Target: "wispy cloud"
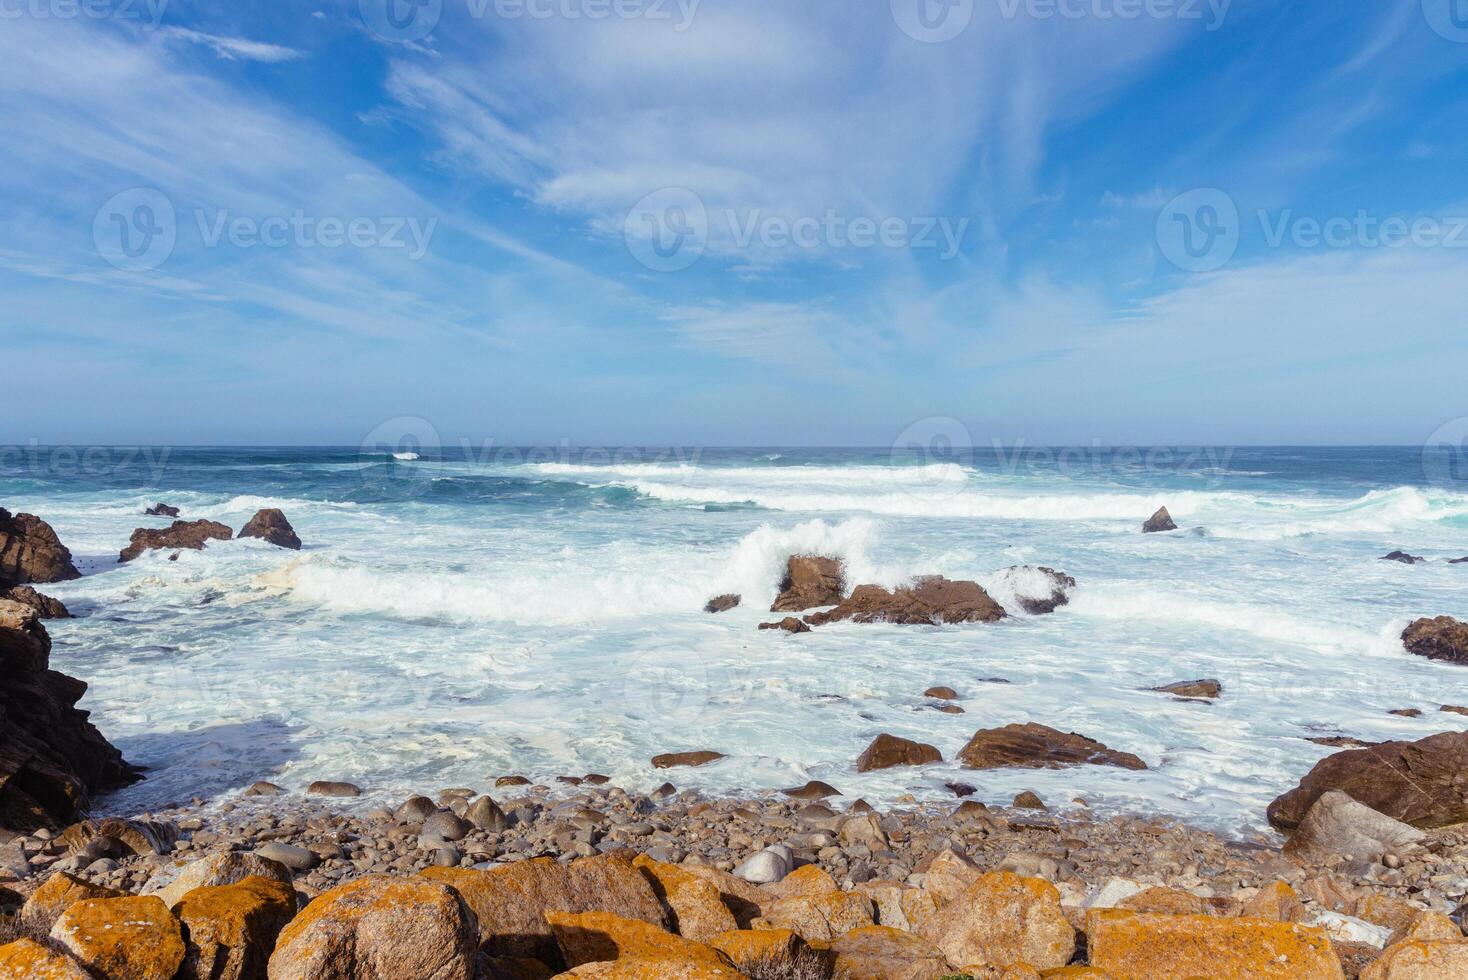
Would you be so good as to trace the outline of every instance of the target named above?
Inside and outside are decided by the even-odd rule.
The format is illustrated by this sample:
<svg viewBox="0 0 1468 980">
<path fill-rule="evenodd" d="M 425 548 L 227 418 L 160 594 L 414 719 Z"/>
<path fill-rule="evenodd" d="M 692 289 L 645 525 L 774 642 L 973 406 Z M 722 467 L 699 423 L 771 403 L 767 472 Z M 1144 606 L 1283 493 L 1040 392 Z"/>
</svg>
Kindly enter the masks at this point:
<svg viewBox="0 0 1468 980">
<path fill-rule="evenodd" d="M 303 51 L 279 45 L 242 38 L 212 34 L 181 27 L 166 27 L 159 32 L 167 39 L 204 45 L 213 50 L 216 55 L 225 60 L 242 60 L 275 63 L 297 59 L 306 56 Z"/>
</svg>

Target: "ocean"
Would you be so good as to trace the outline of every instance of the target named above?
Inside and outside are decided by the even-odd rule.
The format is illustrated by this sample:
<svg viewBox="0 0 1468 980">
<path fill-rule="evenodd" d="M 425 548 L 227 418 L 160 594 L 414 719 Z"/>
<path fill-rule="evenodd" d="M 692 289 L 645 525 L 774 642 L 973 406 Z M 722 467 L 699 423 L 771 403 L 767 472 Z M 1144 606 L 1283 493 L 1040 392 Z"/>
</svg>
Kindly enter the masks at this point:
<svg viewBox="0 0 1468 980">
<path fill-rule="evenodd" d="M 46 518 L 73 552 L 83 579 L 47 586 L 78 618 L 50 623 L 54 667 L 91 684 L 82 706 L 149 779 L 101 801 L 103 811 L 131 812 L 193 797 L 215 799 L 262 778 L 296 789 L 315 779 L 352 780 L 368 791 L 363 805 L 458 785 L 486 789 L 497 774 L 522 773 L 538 781 L 599 771 L 628 788 L 651 789 L 665 780 L 711 793 L 751 793 L 821 779 L 869 802 L 954 799 L 947 782 L 971 783 L 979 801 L 1005 803 L 1027 788 L 1058 807 L 1079 796 L 1099 811 L 1165 814 L 1228 832 L 1263 828 L 1265 806 L 1332 750 L 1306 738 L 1412 739 L 1468 725 L 1441 704 L 1468 704 L 1468 669 L 1407 655 L 1398 636 L 1414 617 L 1467 614 L 1468 546 L 1468 474 L 1449 450 L 1412 448 L 906 449 L 526 449 L 246 448 L 58 449 L 0 448 L 0 505 Z M 849 583 L 898 584 L 922 573 L 977 580 L 1014 614 L 1000 624 L 929 627 L 833 624 L 799 636 L 761 630 L 788 554 L 828 554 L 845 560 Z M 1149 770 L 965 771 L 952 763 L 858 775 L 853 760 L 882 731 L 934 744 L 950 760 L 975 730 L 1028 720 L 1083 734 L 1143 757 Z M 249 539 L 116 564 L 133 528 L 166 526 L 141 512 L 159 500 L 239 529 L 258 508 L 282 508 L 306 545 L 299 554 Z M 1027 616 L 1013 601 L 1023 565 L 1053 566 L 1079 580 L 1070 603 L 1049 616 Z M 1179 701 L 1142 688 L 1205 677 L 1221 679 L 1225 692 L 1215 704 Z M 655 753 L 712 748 L 728 758 L 700 769 L 652 770 Z M 922 694 L 933 684 L 957 688 L 965 714 L 939 713 Z M 1140 523 L 1165 504 L 1181 530 L 1143 536 Z M 733 591 L 744 604 L 719 616 L 701 611 L 707 598 Z M 1378 559 L 1398 548 L 1429 560 L 1413 566 Z"/>
</svg>

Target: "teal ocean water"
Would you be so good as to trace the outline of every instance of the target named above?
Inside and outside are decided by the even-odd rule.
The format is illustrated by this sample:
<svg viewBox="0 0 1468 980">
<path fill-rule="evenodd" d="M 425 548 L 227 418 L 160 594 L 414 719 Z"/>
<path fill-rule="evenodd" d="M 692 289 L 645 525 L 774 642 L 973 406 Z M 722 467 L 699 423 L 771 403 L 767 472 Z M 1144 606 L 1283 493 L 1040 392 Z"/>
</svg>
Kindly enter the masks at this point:
<svg viewBox="0 0 1468 980">
<path fill-rule="evenodd" d="M 952 799 L 944 783 L 962 779 L 993 803 L 1030 788 L 1057 804 L 1079 795 L 1103 809 L 1168 813 L 1225 829 L 1262 826 L 1264 806 L 1329 751 L 1307 737 L 1412 738 L 1468 725 L 1440 704 L 1468 704 L 1468 671 L 1404 653 L 1397 636 L 1418 615 L 1467 615 L 1468 545 L 1468 468 L 1448 449 L 869 450 L 720 449 L 526 450 L 302 448 L 80 450 L 0 448 L 0 505 L 47 518 L 76 555 L 83 579 L 47 587 L 79 616 L 51 624 L 55 666 L 92 684 L 82 706 L 151 778 L 103 803 L 122 811 L 195 796 L 218 797 L 260 778 L 298 787 L 313 779 L 352 779 L 375 800 L 456 785 L 484 788 L 493 776 L 606 773 L 624 785 L 652 788 L 669 775 L 647 765 L 657 752 L 712 748 L 729 756 L 718 764 L 672 774 L 679 787 L 746 793 L 824 778 L 852 797 Z M 785 557 L 796 551 L 840 556 L 852 581 L 893 585 L 927 572 L 978 580 L 1015 614 L 1002 624 L 940 627 L 835 624 L 800 637 L 761 631 Z M 1151 769 L 966 772 L 951 764 L 857 776 L 852 761 L 879 731 L 932 742 L 950 759 L 976 729 L 1027 720 L 1082 733 L 1144 757 Z M 168 523 L 141 515 L 156 500 L 239 528 L 259 507 L 283 508 L 306 544 L 299 554 L 247 540 L 115 563 L 133 528 Z M 1079 580 L 1070 603 L 1051 616 L 1026 616 L 1012 600 L 1028 581 L 1015 565 L 1051 565 Z M 1184 703 L 1138 689 L 1202 676 L 1221 679 L 1226 693 L 1216 704 Z M 937 683 L 958 689 L 966 714 L 937 713 L 921 693 Z M 1142 536 L 1140 522 L 1165 504 L 1183 530 Z M 716 617 L 700 611 L 705 599 L 728 591 L 744 596 L 740 608 Z M 1429 559 L 1414 567 L 1377 559 L 1397 548 Z M 1415 706 L 1420 719 L 1387 713 Z"/>
</svg>

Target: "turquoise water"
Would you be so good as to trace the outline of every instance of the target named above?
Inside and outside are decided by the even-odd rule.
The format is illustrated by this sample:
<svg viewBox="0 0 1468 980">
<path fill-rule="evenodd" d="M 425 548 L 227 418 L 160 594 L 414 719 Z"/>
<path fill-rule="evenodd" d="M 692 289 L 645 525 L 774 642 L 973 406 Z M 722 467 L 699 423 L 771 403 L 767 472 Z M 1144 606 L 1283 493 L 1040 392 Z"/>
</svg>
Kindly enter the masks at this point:
<svg viewBox="0 0 1468 980">
<path fill-rule="evenodd" d="M 942 784 L 959 777 L 995 803 L 1027 788 L 1056 803 L 1080 794 L 1103 809 L 1162 811 L 1227 829 L 1262 825 L 1264 806 L 1329 751 L 1305 736 L 1342 733 L 1373 740 L 1468 728 L 1468 718 L 1436 710 L 1443 703 L 1468 704 L 1468 670 L 1408 656 L 1396 636 L 1417 615 L 1468 615 L 1468 549 L 1468 471 L 1452 452 L 1401 448 L 936 451 L 747 449 L 520 450 L 340 448 L 46 450 L 0 448 L 0 505 L 49 519 L 77 557 L 84 579 L 47 587 L 80 617 L 52 624 L 55 666 L 92 683 L 83 707 L 151 778 L 105 802 L 116 810 L 226 793 L 262 777 L 295 787 L 317 778 L 358 781 L 376 800 L 518 772 L 540 779 L 595 771 L 649 789 L 668 776 L 647 766 L 656 752 L 714 748 L 730 758 L 706 768 L 676 772 L 678 785 L 717 791 L 755 791 L 821 778 L 866 799 L 952 798 Z M 836 624 L 799 637 L 760 631 L 786 555 L 800 550 L 840 555 L 855 582 L 897 583 L 924 572 L 980 580 L 1017 615 L 1001 624 L 926 628 Z M 852 761 L 879 731 L 933 742 L 949 759 L 977 728 L 1031 720 L 1082 733 L 1143 756 L 1151 770 L 967 773 L 948 765 L 857 776 Z M 141 513 L 158 499 L 238 528 L 260 507 L 282 507 L 306 544 L 299 554 L 252 541 L 217 543 L 169 563 L 161 552 L 120 567 L 114 559 L 134 527 L 166 525 Z M 1026 580 L 1006 567 L 1027 564 L 1060 567 L 1080 580 L 1070 605 L 1048 617 L 1026 617 L 1012 601 Z M 1181 703 L 1137 688 L 1204 676 L 1222 679 L 1226 693 L 1216 705 Z M 934 683 L 959 689 L 967 714 L 936 713 L 920 694 Z M 1165 503 L 1183 531 L 1143 536 L 1139 523 Z M 719 617 L 700 612 L 710 595 L 741 592 L 745 605 Z M 1376 560 L 1397 547 L 1431 560 L 1412 567 Z M 1421 707 L 1419 720 L 1386 712 Z"/>
</svg>

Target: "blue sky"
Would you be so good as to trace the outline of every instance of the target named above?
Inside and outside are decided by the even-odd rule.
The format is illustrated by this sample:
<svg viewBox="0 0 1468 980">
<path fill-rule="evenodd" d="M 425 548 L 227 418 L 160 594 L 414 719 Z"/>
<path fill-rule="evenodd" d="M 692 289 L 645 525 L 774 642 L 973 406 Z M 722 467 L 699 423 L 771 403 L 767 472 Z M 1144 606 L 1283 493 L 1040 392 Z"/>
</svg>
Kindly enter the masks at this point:
<svg viewBox="0 0 1468 980">
<path fill-rule="evenodd" d="M 1416 443 L 1466 410 L 1461 396 L 1468 344 L 1468 1 L 1398 0 L 1360 5 L 1248 0 L 461 0 L 0 0 L 0 336 L 8 369 L 0 443 L 356 443 L 388 419 L 424 418 L 446 442 L 539 444 L 886 445 L 919 419 L 956 417 L 979 443 Z"/>
</svg>

